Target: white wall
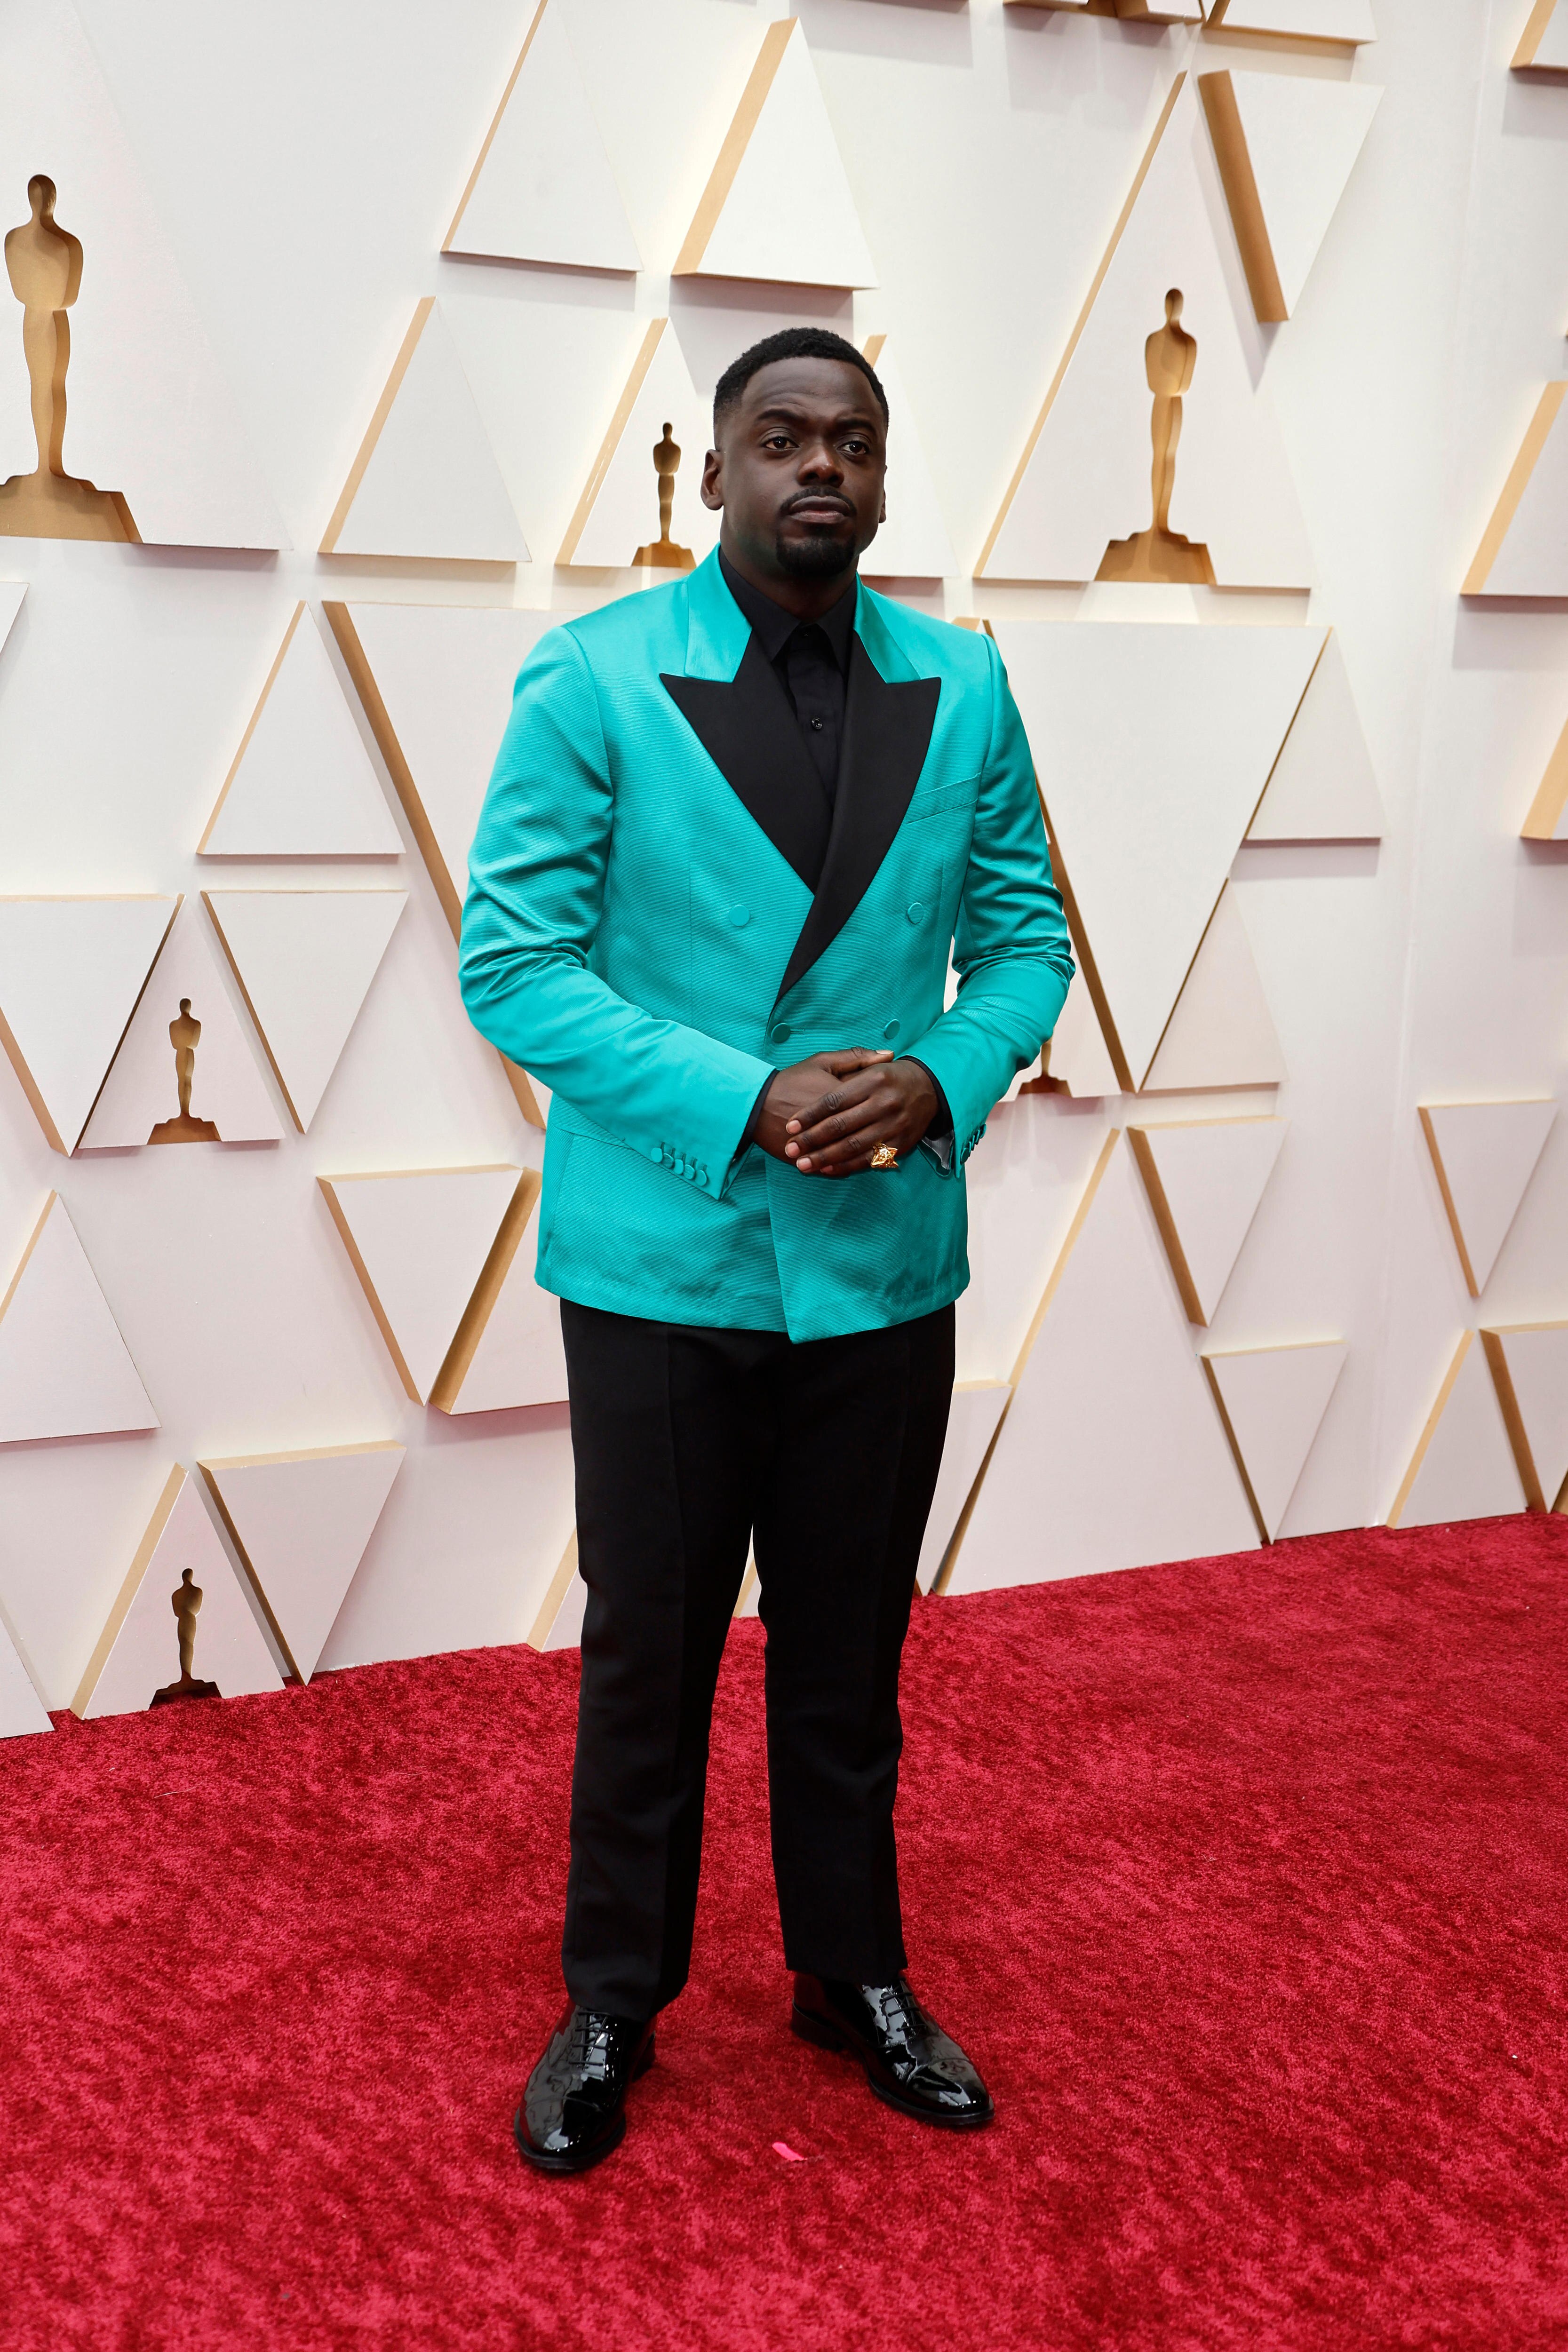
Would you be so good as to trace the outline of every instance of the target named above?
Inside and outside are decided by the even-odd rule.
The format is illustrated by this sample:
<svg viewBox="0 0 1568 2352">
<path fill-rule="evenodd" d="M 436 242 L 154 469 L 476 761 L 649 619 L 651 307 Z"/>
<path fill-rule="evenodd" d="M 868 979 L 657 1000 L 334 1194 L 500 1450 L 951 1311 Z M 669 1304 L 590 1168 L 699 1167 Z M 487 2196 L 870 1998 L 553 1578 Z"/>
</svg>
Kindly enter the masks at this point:
<svg viewBox="0 0 1568 2352">
<path fill-rule="evenodd" d="M 1160 1117 L 1279 1109 L 1289 1139 L 1205 1345 L 1344 1338 L 1352 1352 L 1283 1528 L 1293 1535 L 1384 1517 L 1460 1328 L 1472 1322 L 1415 1118 L 1418 1100 L 1561 1092 L 1568 955 L 1568 853 L 1522 845 L 1517 830 L 1568 706 L 1568 625 L 1561 611 L 1463 607 L 1457 590 L 1543 378 L 1563 373 L 1560 226 L 1568 195 L 1568 91 L 1510 80 L 1523 0 L 1376 0 L 1380 41 L 1352 57 L 1012 8 L 879 0 L 799 0 L 880 284 L 866 295 L 677 281 L 667 276 L 773 0 L 552 0 L 566 15 L 647 267 L 630 278 L 439 257 L 438 247 L 530 15 L 529 0 L 341 0 L 216 12 L 199 0 L 81 0 L 79 14 L 289 540 L 277 554 L 0 541 L 0 577 L 30 583 L 0 666 L 0 893 L 200 889 L 195 846 L 295 599 L 347 596 L 573 609 L 626 591 L 631 578 L 552 567 L 643 318 L 670 312 L 700 391 L 754 334 L 796 319 L 891 334 L 962 562 L 976 560 L 1173 74 L 1187 63 L 1375 81 L 1385 100 L 1294 318 L 1259 342 L 1318 566 L 1311 598 L 1194 592 L 1199 622 L 1331 623 L 1339 634 L 1391 821 L 1381 845 L 1243 849 L 1234 868 L 1289 1075 L 1280 1089 L 1157 1105 Z M 563 1407 L 447 1420 L 405 1398 L 317 1192 L 316 1172 L 539 1159 L 495 1062 L 464 1022 L 448 928 L 406 831 L 408 908 L 311 1131 L 271 1148 L 57 1157 L 0 1061 L 0 1289 L 51 1186 L 59 1188 L 164 1424 L 153 1436 L 0 1448 L 0 1602 L 51 1706 L 71 1692 L 173 1460 L 398 1437 L 409 1454 L 323 1657 L 328 1664 L 522 1638 L 571 1528 L 569 1439 Z M 440 296 L 535 561 L 517 569 L 313 555 L 415 303 Z M 974 1284 L 962 1311 L 962 1376 L 1005 1376 L 1108 1125 L 1151 1108 L 1026 1098 L 1000 1111 L 972 1170 Z M 1484 1305 L 1489 1320 L 1568 1315 L 1568 1135 L 1554 1134 Z M 910 593 L 946 614 L 1068 621 L 1096 593 L 956 580 Z M 20 220 L 26 173 L 48 163 L 0 151 L 0 214 Z M 1050 1460 L 1040 1461 L 1041 1574 L 1051 1567 Z M 1160 1495 L 1148 1493 L 1146 1557 L 1158 1557 Z M 386 882 L 382 867 L 331 868 L 333 882 Z M 220 880 L 298 881 L 284 866 Z M 84 315 L 72 369 L 91 365 Z"/>
</svg>

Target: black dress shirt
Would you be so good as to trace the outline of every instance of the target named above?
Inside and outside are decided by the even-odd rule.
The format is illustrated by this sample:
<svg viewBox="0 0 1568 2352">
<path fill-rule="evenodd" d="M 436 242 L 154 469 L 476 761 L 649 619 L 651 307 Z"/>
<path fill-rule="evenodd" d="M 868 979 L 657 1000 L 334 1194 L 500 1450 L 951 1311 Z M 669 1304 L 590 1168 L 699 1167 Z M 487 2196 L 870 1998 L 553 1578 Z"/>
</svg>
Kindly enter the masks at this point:
<svg viewBox="0 0 1568 2352">
<path fill-rule="evenodd" d="M 804 622 L 738 574 L 721 551 L 718 559 L 724 582 L 775 671 L 795 712 L 804 741 L 830 807 L 836 801 L 842 747 L 847 673 L 858 590 L 858 578 L 851 581 L 837 602 L 816 622 Z M 935 1090 L 937 1108 L 925 1133 L 934 1147 L 952 1135 L 952 1118 L 942 1088 L 923 1063 L 906 1055 L 926 1072 Z M 738 1149 L 738 1156 L 752 1145 L 772 1078 L 760 1090 Z"/>
<path fill-rule="evenodd" d="M 836 799 L 842 745 L 847 671 L 858 598 L 858 581 L 852 576 L 842 595 L 817 622 L 803 622 L 736 572 L 721 552 L 720 564 L 726 583 L 773 668 L 795 711 L 802 737 L 830 807 Z"/>
</svg>

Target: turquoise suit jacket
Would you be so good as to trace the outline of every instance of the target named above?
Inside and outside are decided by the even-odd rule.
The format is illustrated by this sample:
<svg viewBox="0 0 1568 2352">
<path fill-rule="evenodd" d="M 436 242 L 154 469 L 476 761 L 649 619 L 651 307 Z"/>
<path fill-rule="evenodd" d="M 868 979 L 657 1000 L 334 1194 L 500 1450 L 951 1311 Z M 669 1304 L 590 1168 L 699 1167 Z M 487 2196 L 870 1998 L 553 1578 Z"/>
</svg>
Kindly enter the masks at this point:
<svg viewBox="0 0 1568 2352">
<path fill-rule="evenodd" d="M 858 588 L 838 783 L 816 890 L 803 877 L 802 812 L 826 819 L 821 791 L 786 696 L 710 556 L 693 572 L 566 623 L 542 638 L 523 666 L 470 856 L 459 971 L 469 1017 L 491 1043 L 552 1088 L 539 1215 L 538 1281 L 586 1306 L 679 1323 L 782 1330 L 801 1340 L 897 1324 L 950 1304 L 968 1283 L 963 1162 L 983 1135 L 988 1112 L 1053 1029 L 1073 968 L 1026 739 L 994 644 Z M 926 1145 L 890 1171 L 823 1179 L 739 1143 L 767 1074 L 822 1049 L 890 1045 L 924 1062 L 944 1090 L 955 1129 L 946 1159 Z M 944 1011 L 950 946 L 958 992 Z"/>
</svg>

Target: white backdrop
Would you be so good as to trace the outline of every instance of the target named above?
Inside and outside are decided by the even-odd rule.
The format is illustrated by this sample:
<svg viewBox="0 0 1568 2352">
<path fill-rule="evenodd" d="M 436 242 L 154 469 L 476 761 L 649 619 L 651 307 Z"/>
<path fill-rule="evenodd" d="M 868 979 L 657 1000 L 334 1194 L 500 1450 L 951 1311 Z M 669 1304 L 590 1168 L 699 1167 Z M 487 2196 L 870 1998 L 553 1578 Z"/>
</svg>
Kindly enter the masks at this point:
<svg viewBox="0 0 1568 2352">
<path fill-rule="evenodd" d="M 1014 623 L 1154 617 L 1336 629 L 1389 819 L 1383 842 L 1244 846 L 1232 869 L 1288 1073 L 1280 1087 L 1145 1102 L 1026 1097 L 1001 1108 L 970 1169 L 974 1282 L 961 1309 L 961 1378 L 1006 1379 L 1109 1129 L 1134 1118 L 1279 1114 L 1289 1134 L 1204 1347 L 1344 1339 L 1350 1354 L 1280 1530 L 1290 1536 L 1384 1518 L 1463 1328 L 1568 1317 L 1568 1136 L 1554 1129 L 1481 1304 L 1467 1298 L 1415 1110 L 1418 1103 L 1562 1095 L 1568 988 L 1568 845 L 1524 844 L 1518 830 L 1568 710 L 1568 622 L 1562 606 L 1463 604 L 1458 590 L 1544 381 L 1563 373 L 1568 89 L 1510 77 L 1525 0 L 1377 0 L 1378 42 L 1355 51 L 1247 41 L 969 0 L 798 0 L 879 286 L 860 293 L 668 277 L 774 0 L 551 0 L 564 15 L 646 268 L 639 276 L 443 257 L 438 250 L 531 14 L 531 0 L 275 0 L 263 11 L 83 0 L 78 12 L 256 470 L 292 545 L 277 551 L 0 541 L 0 577 L 28 587 L 0 661 L 0 895 L 298 884 L 289 865 L 214 873 L 194 852 L 296 601 L 336 598 L 574 610 L 631 589 L 632 576 L 552 565 L 647 319 L 669 314 L 698 393 L 755 335 L 795 320 L 890 337 L 959 562 L 974 566 L 1175 73 L 1222 67 L 1374 83 L 1384 100 L 1290 322 L 1248 333 L 1279 423 L 1317 570 L 1310 593 L 1028 586 L 961 577 L 899 588 L 931 610 Z M 447 1418 L 407 1399 L 321 1201 L 317 1174 L 538 1161 L 542 1142 L 461 1013 L 448 923 L 389 788 L 406 856 L 305 877 L 412 894 L 314 1123 L 276 1145 L 58 1157 L 0 1060 L 0 1290 L 53 1187 L 60 1192 L 162 1422 L 154 1433 L 0 1446 L 0 1607 L 49 1706 L 68 1700 L 174 1462 L 397 1438 L 408 1454 L 322 1656 L 326 1665 L 523 1638 L 572 1529 L 570 1441 L 563 1405 Z M 416 304 L 437 296 L 534 560 L 516 566 L 314 555 Z M 964 1556 L 964 1583 L 1088 1565 L 1097 1494 L 1115 1490 L 1122 1560 L 1167 1557 L 1166 1496 L 1110 1360 L 1086 1368 L 1096 1432 L 1034 1433 L 1028 1558 Z M 30 464 L 17 311 L 0 299 L 0 474 Z M 90 245 L 75 336 L 68 464 L 122 488 L 91 452 Z M 52 168 L 13 97 L 0 139 L 3 226 L 25 217 L 27 173 Z M 1488 1470 L 1459 1452 L 1457 1508 L 1517 1507 Z M 1239 1484 L 1214 1502 L 1215 1546 L 1247 1538 Z M 331 656 L 379 777 L 386 770 L 334 648 Z"/>
</svg>

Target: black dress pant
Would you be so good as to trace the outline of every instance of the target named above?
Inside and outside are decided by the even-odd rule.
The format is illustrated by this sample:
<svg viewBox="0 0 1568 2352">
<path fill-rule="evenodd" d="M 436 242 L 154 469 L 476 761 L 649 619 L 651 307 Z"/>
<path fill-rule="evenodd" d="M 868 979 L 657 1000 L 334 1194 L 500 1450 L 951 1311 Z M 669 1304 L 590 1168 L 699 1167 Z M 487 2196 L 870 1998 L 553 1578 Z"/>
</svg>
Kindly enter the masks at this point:
<svg viewBox="0 0 1568 2352">
<path fill-rule="evenodd" d="M 905 1966 L 892 1819 L 901 1742 L 897 1684 L 920 1550 L 944 1442 L 953 1373 L 953 1308 L 884 1329 L 797 1344 L 779 1333 L 669 1325 L 563 1303 L 582 1573 L 587 1587 L 563 1960 L 567 1991 L 582 2005 L 646 2019 L 678 1994 L 688 1977 L 698 1885 L 710 1714 L 718 1669 L 752 1541 L 762 1585 L 773 1859 L 788 1967 L 830 1978 L 883 1984 Z"/>
</svg>

